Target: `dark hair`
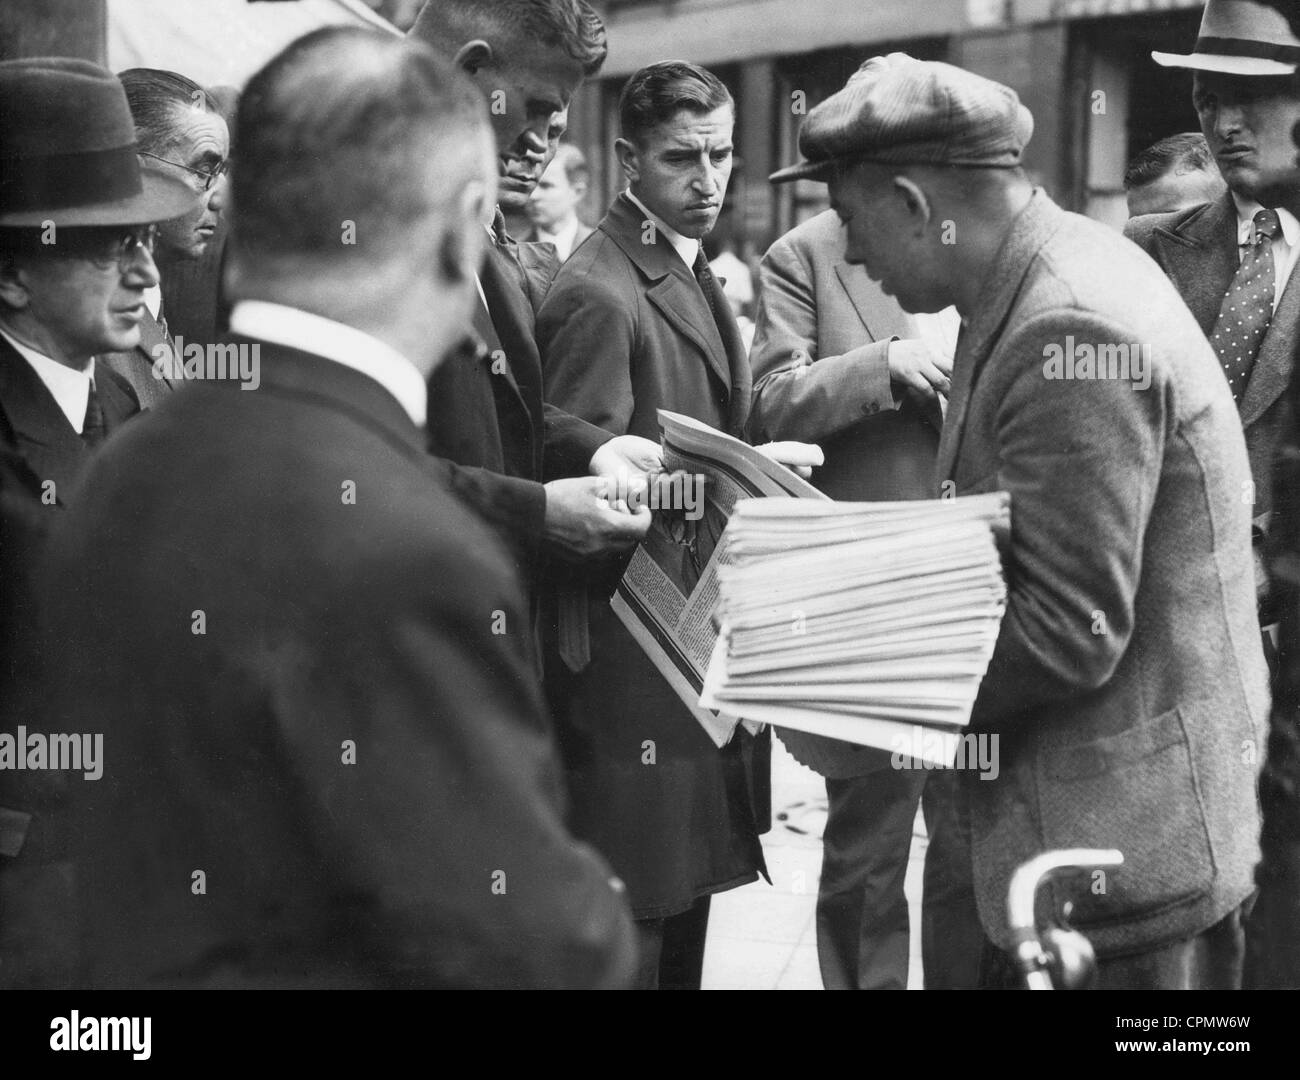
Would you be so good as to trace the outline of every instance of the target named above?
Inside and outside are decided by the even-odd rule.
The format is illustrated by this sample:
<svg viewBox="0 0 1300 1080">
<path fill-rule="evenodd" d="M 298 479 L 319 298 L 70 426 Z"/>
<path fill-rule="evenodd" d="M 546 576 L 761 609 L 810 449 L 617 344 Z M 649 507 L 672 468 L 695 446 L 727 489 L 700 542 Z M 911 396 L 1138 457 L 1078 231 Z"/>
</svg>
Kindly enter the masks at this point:
<svg viewBox="0 0 1300 1080">
<path fill-rule="evenodd" d="M 429 0 L 419 13 L 409 33 L 449 54 L 474 37 L 483 37 L 498 50 L 503 40 L 539 43 L 549 49 L 560 48 L 582 66 L 585 77 L 594 77 L 603 65 L 608 50 L 604 24 L 594 9 L 584 0 Z"/>
<path fill-rule="evenodd" d="M 620 131 L 623 138 L 637 143 L 652 128 L 670 119 L 682 110 L 704 114 L 734 103 L 730 93 L 722 82 L 707 69 L 682 61 L 666 61 L 647 66 L 634 73 L 622 89 L 619 100 Z"/>
<path fill-rule="evenodd" d="M 430 212 L 459 195 L 467 181 L 485 171 L 471 151 L 476 138 L 489 140 L 485 101 L 469 77 L 422 43 L 366 29 L 333 27 L 320 29 L 293 42 L 250 80 L 238 103 L 234 140 L 239 163 L 232 173 L 232 243 L 238 255 L 330 259 L 355 255 L 379 261 L 401 246 L 401 238 L 425 221 Z"/>
<path fill-rule="evenodd" d="M 1136 155 L 1126 169 L 1123 181 L 1125 191 L 1142 187 L 1155 181 L 1172 171 L 1180 174 L 1195 171 L 1213 171 L 1214 161 L 1204 136 L 1199 133 L 1189 132 L 1172 135 L 1158 141 Z"/>
<path fill-rule="evenodd" d="M 177 110 L 200 107 L 208 111 L 216 111 L 205 90 L 198 84 L 178 73 L 158 69 L 134 68 L 119 73 L 118 78 L 125 90 L 136 131 L 138 150 L 162 155 L 172 147 L 177 135 Z"/>
</svg>

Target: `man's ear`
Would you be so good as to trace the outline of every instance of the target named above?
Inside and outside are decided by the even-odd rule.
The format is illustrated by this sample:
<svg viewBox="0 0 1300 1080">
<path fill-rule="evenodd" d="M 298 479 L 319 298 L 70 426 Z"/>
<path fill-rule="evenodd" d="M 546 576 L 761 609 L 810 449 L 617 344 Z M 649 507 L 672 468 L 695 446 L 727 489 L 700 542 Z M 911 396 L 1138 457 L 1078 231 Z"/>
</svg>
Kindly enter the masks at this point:
<svg viewBox="0 0 1300 1080">
<path fill-rule="evenodd" d="M 639 178 L 639 152 L 633 142 L 623 138 L 618 138 L 614 147 L 617 159 L 624 175 L 629 183 L 635 183 Z"/>
<path fill-rule="evenodd" d="M 473 39 L 460 47 L 454 55 L 453 62 L 464 69 L 471 76 L 475 75 L 479 69 L 491 63 L 494 58 L 493 50 L 489 43 L 482 39 Z"/>
<path fill-rule="evenodd" d="M 894 186 L 902 201 L 908 215 L 912 219 L 918 233 L 923 232 L 930 220 L 932 213 L 932 207 L 929 199 L 924 190 L 908 177 L 897 174 L 893 179 Z"/>
<path fill-rule="evenodd" d="M 16 258 L 11 254 L 0 254 L 0 302 L 12 309 L 20 310 L 27 308 L 30 302 L 30 294 L 22 271 Z"/>
</svg>

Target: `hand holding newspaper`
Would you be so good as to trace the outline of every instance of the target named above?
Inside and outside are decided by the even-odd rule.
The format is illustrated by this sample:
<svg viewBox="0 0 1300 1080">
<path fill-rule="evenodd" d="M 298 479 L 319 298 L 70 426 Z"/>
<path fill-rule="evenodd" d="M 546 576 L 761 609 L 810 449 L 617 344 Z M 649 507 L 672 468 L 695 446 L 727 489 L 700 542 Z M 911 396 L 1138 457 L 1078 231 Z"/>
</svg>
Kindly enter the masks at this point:
<svg viewBox="0 0 1300 1080">
<path fill-rule="evenodd" d="M 704 498 L 691 516 L 661 512 L 631 562 L 610 605 L 718 746 L 726 744 L 741 716 L 751 731 L 763 722 L 889 750 L 916 731 L 958 732 L 966 724 L 995 642 L 1006 595 L 993 535 L 1009 530 L 1009 498 L 1005 493 L 921 502 L 832 503 L 821 492 L 745 444 L 686 416 L 659 410 L 666 468 L 702 478 Z"/>
<path fill-rule="evenodd" d="M 702 499 L 686 501 L 688 513 L 671 509 L 657 513 L 648 537 L 638 546 L 611 602 L 612 608 L 666 680 L 671 684 L 717 745 L 724 746 L 733 733 L 739 717 L 699 707 L 705 672 L 718 635 L 714 617 L 717 600 L 718 542 L 739 499 L 768 496 L 825 501 L 827 497 L 789 470 L 746 444 L 689 417 L 659 409 L 665 470 L 703 479 Z"/>
</svg>

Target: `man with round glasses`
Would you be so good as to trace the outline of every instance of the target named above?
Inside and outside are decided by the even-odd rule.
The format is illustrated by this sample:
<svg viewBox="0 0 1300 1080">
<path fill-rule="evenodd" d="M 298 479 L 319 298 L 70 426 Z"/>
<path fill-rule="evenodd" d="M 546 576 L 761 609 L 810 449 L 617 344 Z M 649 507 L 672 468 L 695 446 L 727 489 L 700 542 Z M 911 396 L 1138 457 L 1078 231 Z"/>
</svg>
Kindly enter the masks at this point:
<svg viewBox="0 0 1300 1080">
<path fill-rule="evenodd" d="M 209 248 L 219 243 L 218 231 L 225 202 L 230 138 L 228 126 L 205 89 L 179 73 L 157 69 L 137 68 L 121 72 L 117 77 L 124 88 L 135 129 L 138 159 L 145 174 L 159 173 L 185 185 L 194 194 L 183 214 L 159 223 L 155 258 L 162 281 L 146 291 L 139 345 L 130 350 L 100 357 L 103 363 L 128 380 L 143 408 L 153 408 L 175 389 L 179 365 L 157 365 L 160 355 L 174 356 L 179 352 L 177 338 L 193 338 L 201 321 L 189 307 L 216 305 L 218 259 L 204 260 Z M 190 282 L 195 287 L 182 295 L 177 286 Z"/>
</svg>

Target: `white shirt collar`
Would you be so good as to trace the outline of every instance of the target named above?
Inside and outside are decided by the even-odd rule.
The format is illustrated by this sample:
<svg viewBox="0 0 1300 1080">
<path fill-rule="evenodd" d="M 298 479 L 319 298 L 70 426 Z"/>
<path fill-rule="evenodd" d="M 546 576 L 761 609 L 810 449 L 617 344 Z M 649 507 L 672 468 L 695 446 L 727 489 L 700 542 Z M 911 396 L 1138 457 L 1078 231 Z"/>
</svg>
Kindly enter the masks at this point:
<svg viewBox="0 0 1300 1080">
<path fill-rule="evenodd" d="M 427 387 L 423 377 L 412 362 L 393 348 L 361 330 L 293 307 L 264 301 L 240 301 L 232 309 L 229 326 L 234 333 L 310 353 L 352 368 L 377 382 L 395 398 L 417 427 L 424 427 L 427 419 Z"/>
<path fill-rule="evenodd" d="M 162 299 L 161 286 L 153 286 L 144 290 L 143 298 L 150 315 L 157 321 L 161 307 Z"/>
<path fill-rule="evenodd" d="M 579 222 L 575 215 L 570 221 L 557 231 L 553 232 L 538 227 L 536 231 L 538 240 L 553 244 L 561 262 L 565 261 L 571 253 L 576 239 Z"/>
<path fill-rule="evenodd" d="M 82 434 L 95 368 L 94 356 L 90 358 L 83 370 L 76 370 L 56 361 L 18 341 L 1 327 L 0 335 L 28 362 L 58 405 L 72 427 L 78 434 Z"/>
<path fill-rule="evenodd" d="M 700 241 L 686 237 L 674 230 L 650 210 L 628 189 L 625 194 L 655 225 L 657 230 L 661 232 L 692 272 L 699 252 Z"/>
<path fill-rule="evenodd" d="M 1254 234 L 1253 217 L 1265 207 L 1256 202 L 1243 199 L 1234 192 L 1232 198 L 1237 211 L 1239 244 L 1251 243 Z M 1275 207 L 1281 227 L 1282 238 L 1288 247 L 1295 247 L 1300 240 L 1300 221 L 1288 210 L 1282 207 Z"/>
</svg>

